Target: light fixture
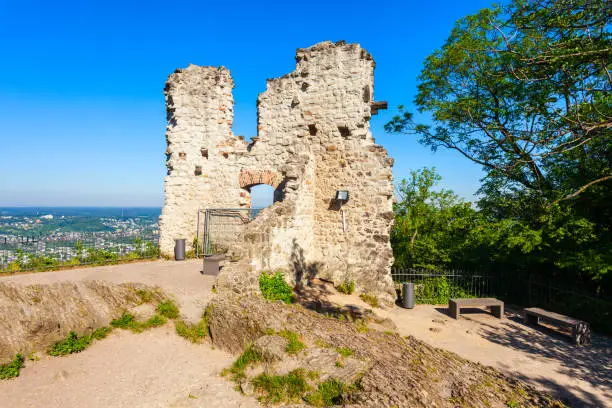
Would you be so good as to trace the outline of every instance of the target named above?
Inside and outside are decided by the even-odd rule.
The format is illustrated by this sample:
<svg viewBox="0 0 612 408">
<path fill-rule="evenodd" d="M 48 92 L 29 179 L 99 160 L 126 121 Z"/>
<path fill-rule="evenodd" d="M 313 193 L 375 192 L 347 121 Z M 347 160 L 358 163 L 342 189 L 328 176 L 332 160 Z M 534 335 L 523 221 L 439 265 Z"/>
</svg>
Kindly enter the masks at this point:
<svg viewBox="0 0 612 408">
<path fill-rule="evenodd" d="M 346 190 L 337 190 L 336 193 L 335 200 L 342 203 L 346 203 L 348 201 L 349 197 L 349 192 Z"/>
</svg>

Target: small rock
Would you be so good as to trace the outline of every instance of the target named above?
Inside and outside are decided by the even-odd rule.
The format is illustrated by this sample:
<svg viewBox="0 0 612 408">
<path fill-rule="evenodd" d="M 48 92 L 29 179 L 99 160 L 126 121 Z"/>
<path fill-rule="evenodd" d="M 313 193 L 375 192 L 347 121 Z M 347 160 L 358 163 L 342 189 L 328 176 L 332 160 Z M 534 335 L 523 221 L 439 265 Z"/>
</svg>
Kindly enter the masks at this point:
<svg viewBox="0 0 612 408">
<path fill-rule="evenodd" d="M 242 380 L 240 383 L 240 388 L 243 394 L 247 395 L 248 396 L 253 394 L 254 392 L 254 387 L 252 383 L 250 381 L 246 380 Z"/>
<path fill-rule="evenodd" d="M 265 360 L 270 361 L 275 361 L 280 360 L 284 358 L 286 353 L 285 350 L 288 344 L 288 340 L 283 337 L 275 335 L 264 335 L 258 339 L 254 342 L 253 347 L 262 355 Z"/>
</svg>

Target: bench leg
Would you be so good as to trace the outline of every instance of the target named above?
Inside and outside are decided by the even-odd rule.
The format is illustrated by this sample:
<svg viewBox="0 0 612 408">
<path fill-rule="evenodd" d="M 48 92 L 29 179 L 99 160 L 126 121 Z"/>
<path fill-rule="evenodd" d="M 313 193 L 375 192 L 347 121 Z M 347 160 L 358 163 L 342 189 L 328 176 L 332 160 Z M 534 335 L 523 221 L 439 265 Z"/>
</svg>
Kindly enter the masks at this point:
<svg viewBox="0 0 612 408">
<path fill-rule="evenodd" d="M 572 328 L 572 336 L 573 342 L 577 345 L 586 345 L 590 344 L 590 327 L 584 323 L 580 323 Z"/>
<path fill-rule="evenodd" d="M 503 305 L 500 305 L 496 306 L 491 306 L 491 313 L 496 317 L 501 319 L 502 318 L 503 318 L 504 313 L 504 309 Z"/>
<path fill-rule="evenodd" d="M 538 325 L 539 323 L 539 317 L 537 316 L 531 315 L 527 313 L 525 313 L 524 318 L 524 323 L 530 325 Z"/>
<path fill-rule="evenodd" d="M 449 313 L 452 318 L 457 319 L 459 314 L 459 306 L 457 303 L 453 302 L 449 302 Z"/>
</svg>

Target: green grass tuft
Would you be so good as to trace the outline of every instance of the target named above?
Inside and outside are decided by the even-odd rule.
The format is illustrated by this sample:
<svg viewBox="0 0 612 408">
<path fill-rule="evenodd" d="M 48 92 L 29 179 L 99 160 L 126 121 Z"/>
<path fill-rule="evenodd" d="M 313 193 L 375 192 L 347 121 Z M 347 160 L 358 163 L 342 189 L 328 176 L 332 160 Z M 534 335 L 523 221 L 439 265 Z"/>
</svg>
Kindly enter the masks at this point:
<svg viewBox="0 0 612 408">
<path fill-rule="evenodd" d="M 283 330 L 278 332 L 278 335 L 287 339 L 288 343 L 285 350 L 288 354 L 292 354 L 294 355 L 298 353 L 307 346 L 299 339 L 299 334 L 297 333 L 285 330 Z"/>
<path fill-rule="evenodd" d="M 346 358 L 347 358 L 353 355 L 353 350 L 347 347 L 337 347 L 336 350 L 340 355 Z"/>
<path fill-rule="evenodd" d="M 355 281 L 351 279 L 345 279 L 344 281 L 339 284 L 336 288 L 339 292 L 349 295 L 353 293 L 355 289 Z"/>
<path fill-rule="evenodd" d="M 378 307 L 379 305 L 378 299 L 374 294 L 368 293 L 364 293 L 360 295 L 360 298 L 366 303 L 372 307 Z"/>
<path fill-rule="evenodd" d="M 256 390 L 266 394 L 259 397 L 260 401 L 267 403 L 294 402 L 302 402 L 302 397 L 310 388 L 307 383 L 304 370 L 297 369 L 284 376 L 262 374 L 254 378 L 252 382 Z"/>
<path fill-rule="evenodd" d="M 193 343 L 199 343 L 206 337 L 208 330 L 207 324 L 205 319 L 201 319 L 198 323 L 192 324 L 187 322 L 183 320 L 175 320 L 175 329 L 178 335 L 185 338 Z"/>
<path fill-rule="evenodd" d="M 173 300 L 166 300 L 158 304 L 156 310 L 160 315 L 165 317 L 169 319 L 174 319 L 178 318 L 180 313 L 179 309 Z"/>
<path fill-rule="evenodd" d="M 112 330 L 110 327 L 102 327 L 93 331 L 90 337 L 95 340 L 98 340 L 106 338 L 107 336 Z"/>
<path fill-rule="evenodd" d="M 80 337 L 73 331 L 71 331 L 66 339 L 60 341 L 56 343 L 49 349 L 48 354 L 52 356 L 61 356 L 69 354 L 81 352 L 82 351 L 89 346 L 92 341 L 92 336 L 84 336 Z"/>
<path fill-rule="evenodd" d="M 4 380 L 7 379 L 18 377 L 21 369 L 24 365 L 24 358 L 22 354 L 17 354 L 12 362 L 0 366 L 0 379 Z"/>
<path fill-rule="evenodd" d="M 145 322 L 140 322 L 136 321 L 134 316 L 128 312 L 124 312 L 122 316 L 118 319 L 116 319 L 111 322 L 111 326 L 127 330 L 130 330 L 137 333 L 141 332 L 147 329 L 160 326 L 166 323 L 166 318 L 157 314 L 154 315 Z"/>
<path fill-rule="evenodd" d="M 229 369 L 225 370 L 222 374 L 223 375 L 231 374 L 233 380 L 236 381 L 242 379 L 246 377 L 245 372 L 246 368 L 251 364 L 259 362 L 263 359 L 262 355 L 250 345 L 251 346 L 246 347 L 244 351 L 232 365 Z"/>
<path fill-rule="evenodd" d="M 343 401 L 342 395 L 349 389 L 344 383 L 336 379 L 330 379 L 320 384 L 319 383 L 317 390 L 304 396 L 304 401 L 311 405 L 318 407 L 325 407 L 337 405 L 341 405 Z"/>
</svg>

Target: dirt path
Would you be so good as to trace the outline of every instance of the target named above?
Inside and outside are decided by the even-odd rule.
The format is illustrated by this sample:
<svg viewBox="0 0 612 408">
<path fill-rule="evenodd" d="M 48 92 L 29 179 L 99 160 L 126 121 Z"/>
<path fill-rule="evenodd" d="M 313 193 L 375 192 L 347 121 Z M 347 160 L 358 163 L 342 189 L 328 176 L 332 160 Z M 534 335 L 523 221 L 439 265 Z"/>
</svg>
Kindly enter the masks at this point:
<svg viewBox="0 0 612 408">
<path fill-rule="evenodd" d="M 571 403 L 572 407 L 612 407 L 612 338 L 594 334 L 592 345 L 585 347 L 575 346 L 564 336 L 544 328 L 538 329 L 522 324 L 519 314 L 507 308 L 505 318 L 501 320 L 483 311 L 474 310 L 470 313 L 463 314 L 456 320 L 446 315 L 446 306 L 418 305 L 413 309 L 409 310 L 396 307 L 388 311 L 374 309 L 379 316 L 392 318 L 401 335 L 411 335 L 436 347 L 452 351 L 465 358 L 489 365 L 520 377 L 525 381 Z M 357 297 L 336 294 L 329 297 L 330 301 L 340 304 L 352 304 L 370 308 Z"/>
<path fill-rule="evenodd" d="M 234 385 L 217 374 L 234 360 L 228 353 L 211 349 L 208 344 L 194 345 L 174 334 L 173 326 L 170 322 L 164 327 L 138 334 L 117 330 L 107 338 L 97 342 L 81 353 L 60 357 L 51 357 L 38 353 L 40 361 L 26 361 L 26 366 L 17 379 L 0 382 L 0 407 L 86 407 L 90 408 L 119 407 L 258 407 L 257 402 L 241 395 L 233 389 Z"/>
<path fill-rule="evenodd" d="M 165 326 L 138 334 L 115 329 L 108 338 L 96 342 L 82 353 L 59 357 L 51 357 L 39 352 L 39 361 L 27 361 L 18 378 L 0 382 L 0 408 L 27 407 L 65 408 L 70 407 L 104 408 L 109 407 L 243 407 L 247 408 L 260 406 L 255 399 L 244 397 L 234 389 L 234 384 L 219 375 L 220 371 L 230 365 L 235 358 L 228 353 L 212 349 L 209 344 L 194 345 L 175 334 L 173 324 L 169 322 Z M 19 275 L 0 278 L 26 285 L 93 279 L 115 282 L 137 282 L 160 286 L 177 301 L 184 316 L 193 321 L 198 320 L 206 305 L 215 279 L 200 274 L 201 263 L 197 261 L 177 262 L 159 261 Z"/>
</svg>

